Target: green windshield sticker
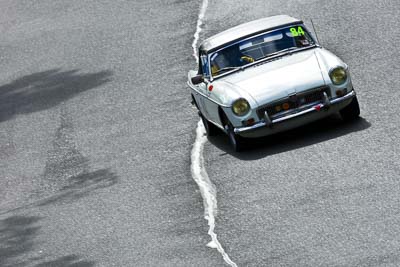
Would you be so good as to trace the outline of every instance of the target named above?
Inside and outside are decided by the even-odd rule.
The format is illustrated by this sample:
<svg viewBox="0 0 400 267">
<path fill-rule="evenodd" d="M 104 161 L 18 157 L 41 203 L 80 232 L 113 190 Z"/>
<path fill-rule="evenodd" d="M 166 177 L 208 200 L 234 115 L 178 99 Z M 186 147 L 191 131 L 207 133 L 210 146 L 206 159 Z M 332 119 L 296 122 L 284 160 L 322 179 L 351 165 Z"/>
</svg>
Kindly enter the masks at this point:
<svg viewBox="0 0 400 267">
<path fill-rule="evenodd" d="M 291 34 L 292 32 L 293 37 L 301 36 L 305 34 L 303 28 L 300 26 L 298 26 L 297 29 L 294 27 L 290 28 Z"/>
</svg>

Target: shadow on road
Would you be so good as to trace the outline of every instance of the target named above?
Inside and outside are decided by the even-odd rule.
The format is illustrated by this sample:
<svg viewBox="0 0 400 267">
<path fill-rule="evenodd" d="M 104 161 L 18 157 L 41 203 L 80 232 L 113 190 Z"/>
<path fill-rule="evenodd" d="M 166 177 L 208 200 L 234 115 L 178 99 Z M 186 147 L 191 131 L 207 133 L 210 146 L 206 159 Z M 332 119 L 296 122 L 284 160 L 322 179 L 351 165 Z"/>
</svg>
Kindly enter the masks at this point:
<svg viewBox="0 0 400 267">
<path fill-rule="evenodd" d="M 38 234 L 40 228 L 36 223 L 42 218 L 34 216 L 25 217 L 27 216 L 12 216 L 7 218 L 0 221 L 0 266 L 6 267 L 17 266 L 26 266 L 18 259 L 32 250 L 34 246 L 34 239 Z"/>
<path fill-rule="evenodd" d="M 53 140 L 53 148 L 48 151 L 46 164 L 44 170 L 42 182 L 38 196 L 41 199 L 38 204 L 40 206 L 51 204 L 55 202 L 71 202 L 87 195 L 94 191 L 114 185 L 118 182 L 118 176 L 107 168 L 97 168 L 93 169 L 90 165 L 90 159 L 84 156 L 74 139 L 75 133 L 72 116 L 66 112 L 61 107 L 60 124 L 55 133 Z M 48 196 L 49 192 L 53 195 Z"/>
<path fill-rule="evenodd" d="M 78 200 L 78 199 L 86 196 L 92 192 L 115 185 L 118 181 L 118 177 L 108 169 L 101 169 L 96 171 L 90 172 L 84 172 L 77 175 L 73 176 L 68 179 L 68 184 L 64 186 L 60 189 L 53 195 L 49 197 L 44 198 L 37 202 L 37 206 L 43 206 L 52 204 L 58 202 L 62 203 L 66 203 Z"/>
<path fill-rule="evenodd" d="M 52 141 L 53 147 L 48 153 L 44 173 L 39 182 L 37 191 L 33 192 L 36 201 L 30 205 L 18 208 L 0 214 L 3 214 L 36 205 L 42 206 L 58 202 L 70 202 L 80 198 L 96 190 L 108 187 L 117 183 L 118 177 L 107 168 L 92 168 L 89 163 L 90 160 L 81 153 L 79 147 L 75 142 L 75 132 L 72 115 L 67 112 L 65 101 L 84 91 L 103 85 L 111 80 L 112 72 L 108 70 L 94 73 L 81 73 L 77 70 L 63 71 L 59 69 L 44 71 L 22 77 L 8 84 L 0 86 L 0 123 L 19 114 L 27 114 L 60 105 L 60 124 L 56 131 Z"/>
<path fill-rule="evenodd" d="M 62 71 L 59 68 L 50 70 L 36 73 L 22 77 L 7 84 L 0 86 L 0 122 L 8 120 L 19 114 L 26 114 L 35 112 L 53 107 L 65 101 L 82 92 L 99 86 L 109 81 L 112 74 L 110 70 L 84 74 L 78 73 L 78 70 Z"/>
<path fill-rule="evenodd" d="M 55 260 L 49 261 L 35 265 L 35 267 L 54 267 L 58 266 L 69 267 L 91 267 L 95 265 L 94 261 L 89 261 L 81 260 L 78 256 L 74 255 L 71 255 L 67 256 L 61 257 Z"/>
<path fill-rule="evenodd" d="M 111 80 L 112 72 L 108 70 L 94 73 L 81 73 L 77 70 L 61 71 L 59 68 L 36 73 L 22 77 L 7 84 L 0 86 L 0 122 L 8 120 L 19 114 L 27 114 L 42 110 L 48 109 L 61 104 L 67 100 L 83 92 L 105 84 Z M 117 176 L 107 169 L 99 169 L 92 171 L 89 165 L 89 160 L 82 155 L 74 141 L 74 134 L 73 119 L 63 107 L 61 108 L 60 125 L 55 134 L 53 145 L 54 149 L 49 152 L 44 175 L 44 179 L 46 183 L 41 190 L 43 191 L 56 192 L 51 196 L 41 196 L 38 206 L 45 205 L 61 200 L 71 200 L 79 198 L 92 191 L 110 186 L 117 182 Z"/>
<path fill-rule="evenodd" d="M 211 143 L 227 153 L 242 160 L 255 160 L 269 156 L 319 143 L 355 132 L 364 130 L 370 127 L 372 125 L 362 117 L 353 122 L 344 122 L 337 114 L 329 117 L 298 128 L 271 136 L 253 139 L 246 139 L 246 150 L 239 153 L 234 152 L 231 148 L 228 139 L 226 135 L 222 134 L 208 138 Z"/>
<path fill-rule="evenodd" d="M 43 218 L 35 216 L 26 216 L 14 215 L 0 221 L 0 266 L 4 267 L 19 266 L 32 266 L 35 262 L 37 267 L 53 266 L 80 267 L 89 267 L 94 266 L 95 262 L 82 260 L 77 255 L 70 255 L 59 258 L 55 260 L 48 261 L 39 256 L 32 256 L 32 253 L 38 253 L 38 248 L 35 248 L 35 239 L 39 234 L 41 228 L 38 224 Z M 42 261 L 42 263 L 36 263 Z"/>
</svg>

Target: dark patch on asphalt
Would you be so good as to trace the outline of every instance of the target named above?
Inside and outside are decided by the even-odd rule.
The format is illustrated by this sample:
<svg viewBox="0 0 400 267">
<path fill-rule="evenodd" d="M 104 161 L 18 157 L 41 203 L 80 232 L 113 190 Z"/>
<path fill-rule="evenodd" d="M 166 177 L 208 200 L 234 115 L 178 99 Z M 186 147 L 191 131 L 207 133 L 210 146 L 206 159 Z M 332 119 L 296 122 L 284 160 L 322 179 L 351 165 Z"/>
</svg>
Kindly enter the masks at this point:
<svg viewBox="0 0 400 267">
<path fill-rule="evenodd" d="M 34 239 L 38 234 L 40 228 L 36 223 L 42 218 L 35 216 L 12 216 L 7 218 L 0 221 L 0 266 L 6 267 L 17 266 L 15 265 L 22 266 L 27 265 L 22 262 L 18 261 L 18 258 L 24 255 L 32 250 L 34 246 Z"/>
<path fill-rule="evenodd" d="M 111 80 L 112 72 L 108 70 L 92 73 L 83 74 L 76 70 L 63 71 L 60 69 L 53 69 L 24 76 L 4 85 L 0 86 L 0 122 L 8 120 L 19 114 L 27 114 L 51 108 L 83 92 L 97 87 Z"/>
<path fill-rule="evenodd" d="M 1 130 L 0 128 L 0 140 L 2 140 L 2 142 L 0 142 L 0 159 L 3 159 L 4 159 L 14 154 L 15 152 L 15 146 L 13 135 L 13 126 L 12 124 L 8 127 L 7 131 L 5 130 Z M 0 165 L 1 167 L 3 163 L 4 164 L 3 160 L 2 160 L 2 164 L 0 161 Z"/>
<path fill-rule="evenodd" d="M 39 256 L 28 258 L 27 255 L 32 253 L 35 249 L 37 250 L 38 245 L 35 241 L 41 230 L 40 221 L 44 218 L 36 216 L 26 216 L 14 215 L 0 221 L 0 266 L 6 267 L 19 266 L 32 266 L 33 261 L 34 262 L 42 261 L 44 257 L 39 254 Z M 47 261 L 34 266 L 39 267 L 52 266 L 81 267 L 89 267 L 94 266 L 95 262 L 83 260 L 77 255 L 69 255 L 67 256 L 61 257 L 51 261 Z"/>
<path fill-rule="evenodd" d="M 118 177 L 108 169 L 102 169 L 90 171 L 89 159 L 83 156 L 73 141 L 74 129 L 71 116 L 68 113 L 64 104 L 61 108 L 60 125 L 56 131 L 52 150 L 48 152 L 48 156 L 43 176 L 43 182 L 41 192 L 46 194 L 52 191 L 53 195 L 45 198 L 39 201 L 39 206 L 50 204 L 59 201 L 66 202 L 76 200 L 87 195 L 93 191 L 111 186 L 117 183 Z"/>
<path fill-rule="evenodd" d="M 82 260 L 79 256 L 75 255 L 70 255 L 62 257 L 61 257 L 51 261 L 49 261 L 35 265 L 35 267 L 51 267 L 55 266 L 74 267 L 90 267 L 95 265 L 95 262 L 91 261 Z"/>
</svg>

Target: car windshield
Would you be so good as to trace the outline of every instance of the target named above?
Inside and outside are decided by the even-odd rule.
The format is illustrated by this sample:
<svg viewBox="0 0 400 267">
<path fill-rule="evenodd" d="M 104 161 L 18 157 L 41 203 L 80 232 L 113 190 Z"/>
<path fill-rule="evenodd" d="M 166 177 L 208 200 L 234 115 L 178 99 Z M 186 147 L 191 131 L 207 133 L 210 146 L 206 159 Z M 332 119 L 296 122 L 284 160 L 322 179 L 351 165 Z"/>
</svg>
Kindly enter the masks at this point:
<svg viewBox="0 0 400 267">
<path fill-rule="evenodd" d="M 300 48 L 314 46 L 315 42 L 303 25 L 295 25 L 289 27 L 277 30 L 248 38 L 210 54 L 210 64 L 212 77 L 216 77 L 227 72 L 242 68 L 244 66 L 249 64 L 274 55 L 296 50 Z"/>
</svg>

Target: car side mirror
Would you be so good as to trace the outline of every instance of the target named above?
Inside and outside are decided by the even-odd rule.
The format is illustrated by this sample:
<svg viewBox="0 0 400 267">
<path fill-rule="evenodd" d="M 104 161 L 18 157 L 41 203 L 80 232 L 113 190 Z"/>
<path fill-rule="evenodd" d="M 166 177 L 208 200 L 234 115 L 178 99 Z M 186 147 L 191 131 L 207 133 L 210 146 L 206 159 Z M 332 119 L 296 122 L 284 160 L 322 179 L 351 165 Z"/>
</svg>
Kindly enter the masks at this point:
<svg viewBox="0 0 400 267">
<path fill-rule="evenodd" d="M 191 78 L 191 82 L 195 85 L 199 84 L 203 82 L 204 82 L 204 80 L 203 75 L 199 74 L 200 75 L 197 75 Z"/>
</svg>

